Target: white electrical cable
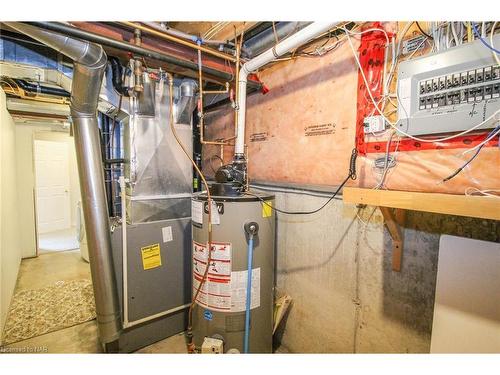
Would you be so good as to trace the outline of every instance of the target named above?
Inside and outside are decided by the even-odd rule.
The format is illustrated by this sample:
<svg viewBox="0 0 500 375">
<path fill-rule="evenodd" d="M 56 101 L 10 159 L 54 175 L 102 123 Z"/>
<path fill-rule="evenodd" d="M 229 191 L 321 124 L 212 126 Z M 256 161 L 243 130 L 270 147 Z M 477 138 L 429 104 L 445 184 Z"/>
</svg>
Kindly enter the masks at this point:
<svg viewBox="0 0 500 375">
<path fill-rule="evenodd" d="M 383 32 L 385 36 L 386 42 L 389 46 L 390 43 L 389 38 L 387 33 L 384 29 L 376 28 L 371 28 L 358 32 L 356 32 L 348 30 L 344 27 L 343 29 L 346 33 L 347 38 L 349 41 L 349 34 L 356 35 L 361 35 L 368 32 L 374 31 L 378 31 Z M 391 67 L 391 71 L 395 65 L 395 60 L 396 56 L 393 52 L 393 57 Z M 390 80 L 389 77 L 390 77 L 392 73 L 390 71 L 387 77 L 388 77 L 386 82 L 385 83 L 384 88 L 385 88 Z M 398 53 L 398 49 L 396 49 L 396 54 Z M 367 82 L 364 83 L 367 84 Z"/>
<path fill-rule="evenodd" d="M 462 155 L 464 155 L 468 153 L 477 149 L 487 143 L 496 136 L 500 134 L 500 129 L 499 129 L 491 135 L 486 139 L 477 145 L 462 152 Z"/>
<path fill-rule="evenodd" d="M 482 196 L 486 196 L 496 198 L 500 198 L 500 189 L 489 189 L 481 190 L 474 187 L 468 187 L 465 191 L 465 195 L 468 196 L 475 196 L 479 195 Z"/>
<path fill-rule="evenodd" d="M 217 22 L 217 23 L 207 30 L 203 36 L 203 39 L 209 40 L 222 30 L 225 26 L 226 26 L 231 22 Z"/>
<path fill-rule="evenodd" d="M 482 126 L 493 118 L 499 113 L 500 113 L 500 109 L 496 111 L 490 116 L 480 123 L 466 130 L 456 134 L 447 137 L 435 139 L 426 139 L 415 137 L 405 132 L 397 127 L 396 124 L 391 121 L 383 114 L 381 110 L 377 104 L 369 87 L 370 87 L 368 81 L 360 63 L 358 57 L 351 40 L 350 35 L 349 37 L 350 31 L 343 27 L 344 32 L 348 35 L 347 39 L 352 51 L 353 55 L 361 74 L 365 84 L 365 86 L 377 112 L 381 115 L 388 124 L 400 133 L 409 138 L 416 140 L 420 142 L 428 143 L 441 142 L 456 138 L 465 134 L 467 134 Z M 372 31 L 378 31 L 383 32 L 386 37 L 387 42 L 389 39 L 385 30 L 376 28 L 372 28 L 356 33 L 357 34 L 361 34 Z M 404 111 L 405 109 L 401 102 L 397 94 L 396 93 L 397 101 Z"/>
<path fill-rule="evenodd" d="M 450 23 L 448 23 L 446 29 L 446 47 L 447 49 L 450 48 Z"/>
<path fill-rule="evenodd" d="M 451 22 L 450 25 L 454 40 L 455 40 L 455 44 L 457 47 L 460 43 L 460 41 L 454 25 L 454 22 Z"/>
<path fill-rule="evenodd" d="M 382 172 L 381 176 L 377 184 L 373 189 L 377 190 L 383 188 L 388 171 L 391 167 L 391 163 L 393 168 L 396 164 L 396 157 L 398 153 L 398 150 L 400 142 L 400 138 L 398 138 L 394 152 L 392 156 L 392 160 L 391 162 L 389 161 L 391 154 L 390 156 L 389 150 L 391 142 L 393 137 L 396 132 L 393 131 L 390 136 L 389 140 L 386 143 L 386 153 L 384 159 L 384 168 Z"/>
<path fill-rule="evenodd" d="M 490 45 L 494 50 L 495 48 L 493 40 L 493 39 L 495 28 L 498 22 L 499 21 L 495 21 L 492 26 L 492 27 L 490 35 Z M 500 58 L 499 58 L 497 53 L 493 50 L 492 49 L 492 53 L 498 65 L 500 65 Z"/>
</svg>

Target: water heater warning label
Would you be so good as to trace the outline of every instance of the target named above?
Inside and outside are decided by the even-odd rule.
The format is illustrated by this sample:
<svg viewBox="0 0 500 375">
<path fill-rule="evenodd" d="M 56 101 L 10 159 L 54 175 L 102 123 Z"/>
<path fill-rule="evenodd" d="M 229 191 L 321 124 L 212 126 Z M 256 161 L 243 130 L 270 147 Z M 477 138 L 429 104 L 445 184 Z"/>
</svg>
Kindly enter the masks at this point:
<svg viewBox="0 0 500 375">
<path fill-rule="evenodd" d="M 232 312 L 240 312 L 245 311 L 246 305 L 247 271 L 232 271 L 231 256 L 231 243 L 226 243 L 212 242 L 211 260 L 208 269 L 207 278 L 197 297 L 196 302 L 201 306 L 209 309 L 213 311 Z M 193 297 L 198 289 L 207 268 L 208 254 L 207 244 L 203 244 L 193 240 Z M 260 306 L 260 268 L 252 269 L 252 281 L 251 310 Z"/>
<path fill-rule="evenodd" d="M 231 277 L 231 312 L 241 312 L 246 310 L 247 274 L 248 276 L 248 271 L 242 271 L 232 272 Z M 252 282 L 251 295 L 250 308 L 253 309 L 260 306 L 260 268 L 252 269 Z"/>
<path fill-rule="evenodd" d="M 215 311 L 230 311 L 231 307 L 231 243 L 226 243 L 212 242 L 211 257 L 206 280 L 197 297 L 196 302 L 200 305 Z M 208 256 L 208 249 L 207 245 L 193 241 L 193 296 L 198 289 L 207 268 Z"/>
</svg>

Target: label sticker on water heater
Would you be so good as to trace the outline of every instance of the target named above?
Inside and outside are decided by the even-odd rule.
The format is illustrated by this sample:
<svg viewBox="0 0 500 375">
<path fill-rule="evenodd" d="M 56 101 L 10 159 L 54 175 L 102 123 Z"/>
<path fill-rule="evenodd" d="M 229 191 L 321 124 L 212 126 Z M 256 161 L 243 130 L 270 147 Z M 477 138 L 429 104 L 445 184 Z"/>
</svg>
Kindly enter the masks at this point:
<svg viewBox="0 0 500 375">
<path fill-rule="evenodd" d="M 219 225 L 220 223 L 220 215 L 224 213 L 224 206 L 222 202 L 218 202 L 212 201 L 211 210 L 211 223 L 215 225 Z M 204 212 L 208 215 L 209 211 L 208 210 L 208 202 L 204 202 Z"/>
<path fill-rule="evenodd" d="M 196 300 L 199 305 L 210 309 L 214 311 L 230 311 L 231 307 L 231 243 L 226 243 L 212 242 L 212 246 L 211 259 L 206 280 L 201 288 Z M 207 245 L 193 241 L 193 296 L 196 293 L 204 276 L 207 265 L 208 255 L 208 249 Z"/>
<path fill-rule="evenodd" d="M 262 204 L 262 216 L 263 218 L 267 218 L 272 216 L 272 201 L 270 200 L 266 201 L 263 201 Z"/>
<path fill-rule="evenodd" d="M 205 310 L 203 314 L 205 319 L 209 321 L 211 321 L 213 319 L 213 315 L 211 311 L 209 310 Z"/>
<path fill-rule="evenodd" d="M 192 200 L 192 220 L 194 223 L 203 224 L 203 203 L 202 201 Z"/>
<path fill-rule="evenodd" d="M 243 271 L 231 272 L 231 312 L 241 312 L 246 310 L 246 304 L 247 282 L 248 271 Z M 251 295 L 250 308 L 254 309 L 260 306 L 260 268 L 256 268 L 252 270 L 252 280 Z"/>
</svg>

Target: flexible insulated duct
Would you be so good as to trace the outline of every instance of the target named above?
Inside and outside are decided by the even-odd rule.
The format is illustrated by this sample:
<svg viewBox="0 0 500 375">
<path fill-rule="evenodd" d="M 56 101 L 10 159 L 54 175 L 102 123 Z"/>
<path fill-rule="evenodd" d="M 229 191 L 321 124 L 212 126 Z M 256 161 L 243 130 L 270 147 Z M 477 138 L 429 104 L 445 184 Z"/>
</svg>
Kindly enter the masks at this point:
<svg viewBox="0 0 500 375">
<path fill-rule="evenodd" d="M 72 83 L 70 104 L 79 173 L 89 255 L 94 292 L 100 340 L 104 345 L 112 343 L 118 339 L 121 331 L 121 321 L 117 285 L 114 274 L 112 258 L 109 220 L 108 216 L 97 119 L 97 105 L 103 77 L 106 68 L 107 60 L 106 54 L 100 45 L 72 38 L 22 23 L 14 22 L 5 22 L 8 26 L 41 42 L 74 60 L 74 70 Z"/>
</svg>

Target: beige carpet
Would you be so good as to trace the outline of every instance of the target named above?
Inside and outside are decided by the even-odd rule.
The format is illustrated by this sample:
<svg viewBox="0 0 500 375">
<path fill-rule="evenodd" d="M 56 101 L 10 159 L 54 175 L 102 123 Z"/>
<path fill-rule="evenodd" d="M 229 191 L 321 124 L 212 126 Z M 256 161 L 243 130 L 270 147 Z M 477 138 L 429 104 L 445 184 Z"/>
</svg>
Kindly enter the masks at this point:
<svg viewBox="0 0 500 375">
<path fill-rule="evenodd" d="M 91 320 L 95 318 L 95 306 L 92 285 L 90 280 L 74 280 L 72 281 L 58 281 L 54 285 L 34 290 L 23 290 L 16 293 L 13 297 L 4 330 L 4 343 L 9 344 L 69 327 Z"/>
</svg>

